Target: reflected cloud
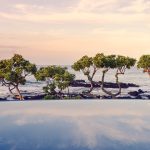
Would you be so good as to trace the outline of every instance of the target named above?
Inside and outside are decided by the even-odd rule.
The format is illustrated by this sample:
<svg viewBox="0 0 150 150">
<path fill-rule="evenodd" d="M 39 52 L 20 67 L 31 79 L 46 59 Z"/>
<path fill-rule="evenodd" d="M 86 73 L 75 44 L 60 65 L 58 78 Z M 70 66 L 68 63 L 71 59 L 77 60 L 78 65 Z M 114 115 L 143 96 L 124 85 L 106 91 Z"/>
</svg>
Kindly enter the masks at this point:
<svg viewBox="0 0 150 150">
<path fill-rule="evenodd" d="M 115 150 L 119 150 L 121 145 L 123 149 L 138 148 L 135 146 L 140 145 L 138 150 L 142 147 L 143 150 L 147 150 L 148 147 L 150 147 L 150 128 L 149 126 L 150 122 L 149 115 L 150 111 L 149 107 L 149 101 L 145 102 L 123 101 L 108 101 L 52 101 L 46 102 L 42 102 L 24 102 L 2 103 L 0 107 L 1 111 L 0 116 L 0 122 L 2 122 L 0 125 L 0 139 L 5 139 L 0 146 L 3 145 L 7 146 L 9 145 L 6 141 L 9 141 L 10 145 L 10 147 L 16 149 L 24 147 L 24 149 L 47 149 L 51 148 L 52 149 L 59 150 L 63 149 L 67 150 L 71 149 L 76 150 L 76 149 L 81 150 L 87 149 L 92 150 L 96 150 L 100 149 L 104 150 L 108 150 L 110 147 Z M 15 146 L 15 140 L 17 140 L 17 144 Z"/>
<path fill-rule="evenodd" d="M 13 115 L 22 113 L 20 114 L 23 115 L 43 115 L 62 116 L 77 116 L 75 117 L 82 116 L 84 117 L 89 116 L 123 116 L 121 115 L 128 116 L 135 116 L 139 117 L 145 115 L 143 116 L 149 115 L 149 110 L 150 106 L 148 101 L 146 105 L 145 104 L 143 100 L 143 102 L 141 101 L 134 103 L 134 101 L 121 101 L 123 102 L 116 101 L 115 103 L 112 101 L 88 101 L 86 105 L 85 102 L 86 101 L 80 101 L 80 102 L 75 100 L 68 103 L 64 101 L 58 101 L 50 102 L 50 105 L 47 106 L 47 102 L 42 101 L 37 104 L 35 103 L 34 102 L 29 105 L 24 102 L 20 105 L 16 103 L 17 104 L 12 104 L 12 109 L 14 106 L 14 109 L 5 110 L 5 105 L 2 109 L 1 115 Z M 61 103 L 58 105 L 56 104 Z M 131 104 L 133 105 L 128 105 Z M 140 112 L 139 110 L 140 108 Z"/>
</svg>

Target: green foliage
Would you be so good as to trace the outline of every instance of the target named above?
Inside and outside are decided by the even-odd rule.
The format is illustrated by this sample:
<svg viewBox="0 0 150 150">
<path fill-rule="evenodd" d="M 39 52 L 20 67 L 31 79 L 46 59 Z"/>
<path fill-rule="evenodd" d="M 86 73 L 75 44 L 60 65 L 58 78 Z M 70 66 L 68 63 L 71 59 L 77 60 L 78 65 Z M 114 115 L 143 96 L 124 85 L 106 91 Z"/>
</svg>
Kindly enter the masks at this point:
<svg viewBox="0 0 150 150">
<path fill-rule="evenodd" d="M 123 67 L 127 67 L 125 68 L 129 69 L 133 66 L 135 65 L 136 61 L 136 59 L 128 57 L 122 56 L 120 56 L 120 55 L 116 57 L 116 67 L 120 68 Z"/>
<path fill-rule="evenodd" d="M 23 86 L 26 82 L 26 78 L 25 80 L 26 76 L 27 76 L 31 74 L 35 74 L 36 72 L 36 66 L 23 58 L 21 55 L 15 54 L 11 59 L 3 60 L 0 61 L 0 77 L 4 79 L 7 82 L 11 84 L 17 85 L 22 84 Z"/>
<path fill-rule="evenodd" d="M 96 64 L 95 66 L 94 61 L 92 57 L 84 56 L 83 57 L 73 64 L 72 67 L 75 71 L 82 71 L 84 75 L 86 75 L 91 85 L 90 90 L 88 91 L 89 93 L 92 92 L 93 88 L 94 88 L 93 84 L 93 80 L 94 76 L 97 71 Z"/>
<path fill-rule="evenodd" d="M 137 60 L 133 58 L 127 57 L 126 58 L 126 67 L 129 69 L 134 66 Z"/>
<path fill-rule="evenodd" d="M 45 81 L 47 77 L 48 78 L 55 78 L 53 77 L 57 74 L 64 74 L 66 70 L 66 68 L 65 67 L 55 66 L 49 66 L 47 67 L 43 67 L 38 70 L 35 75 L 35 78 L 39 81 Z"/>
<path fill-rule="evenodd" d="M 99 68 L 103 69 L 102 74 L 102 81 L 101 79 L 102 84 L 102 88 L 103 92 L 105 92 L 107 94 L 113 96 L 111 97 L 115 97 L 121 93 L 121 87 L 119 81 L 118 75 L 123 74 L 124 74 L 126 69 L 130 69 L 130 67 L 134 66 L 136 61 L 135 59 L 123 56 L 117 55 L 119 56 L 113 55 L 106 55 L 105 57 L 105 55 L 101 53 L 102 54 L 97 54 L 93 59 L 93 61 L 96 67 Z M 113 93 L 109 91 L 107 91 L 104 87 L 104 82 L 105 74 L 111 69 L 116 69 L 116 73 L 115 76 L 117 85 L 118 83 L 119 91 L 117 93 Z"/>
<path fill-rule="evenodd" d="M 48 94 L 56 94 L 55 88 L 56 89 L 57 87 L 61 91 L 69 87 L 70 83 L 74 80 L 75 76 L 74 74 L 70 74 L 67 70 L 67 68 L 59 66 L 49 66 L 47 67 L 43 67 L 38 70 L 35 76 L 37 80 L 42 81 L 49 81 L 47 80 L 52 79 L 52 82 L 47 82 L 47 86 L 43 88 L 44 92 Z"/>
<path fill-rule="evenodd" d="M 15 54 L 11 59 L 7 59 L 3 60 L 0 61 L 0 81 L 3 83 L 1 84 L 7 86 L 12 94 L 13 94 L 11 88 L 10 90 L 10 86 L 11 86 L 15 87 L 12 89 L 16 89 L 18 92 L 20 99 L 22 99 L 22 97 L 18 88 L 19 84 L 24 85 L 26 82 L 26 77 L 29 75 L 35 74 L 37 70 L 36 66 L 35 64 L 31 64 L 29 61 L 24 59 L 21 55 L 17 54 Z"/>
<path fill-rule="evenodd" d="M 109 55 L 105 56 L 102 52 L 101 54 L 96 54 L 96 55 L 93 59 L 93 61 L 96 67 L 99 68 L 105 68 L 112 69 L 125 67 L 129 69 L 130 69 L 130 67 L 134 66 L 136 61 L 135 59 L 123 56 L 117 55 L 119 56 L 113 55 Z"/>
<path fill-rule="evenodd" d="M 150 68 L 150 55 L 144 55 L 142 56 L 141 56 L 138 62 L 138 66 L 137 64 L 138 68 L 141 68 L 149 70 Z"/>
<path fill-rule="evenodd" d="M 93 59 L 93 61 L 97 68 L 105 68 L 112 69 L 125 67 L 129 69 L 130 69 L 130 67 L 134 66 L 136 61 L 135 59 L 128 57 L 117 55 L 119 56 L 113 55 L 109 55 L 105 56 L 102 52 L 101 54 L 96 54 L 96 55 Z"/>
<path fill-rule="evenodd" d="M 83 71 L 84 74 L 87 75 L 90 73 L 89 68 L 93 65 L 93 61 L 92 57 L 84 56 L 83 57 L 73 64 L 72 67 L 75 71 Z"/>
<path fill-rule="evenodd" d="M 48 94 L 56 94 L 56 93 L 55 91 L 56 87 L 55 83 L 51 83 L 51 84 L 46 85 L 48 86 L 43 87 L 43 91 Z"/>
<path fill-rule="evenodd" d="M 54 100 L 58 98 L 54 95 L 47 95 L 43 98 L 46 100 Z"/>
<path fill-rule="evenodd" d="M 78 96 L 73 96 L 75 97 L 66 96 L 62 98 L 65 100 L 77 100 L 81 99 L 81 96 L 79 94 Z"/>
<path fill-rule="evenodd" d="M 100 53 L 96 54 L 96 55 L 93 59 L 93 61 L 94 65 L 98 68 L 103 68 L 104 66 L 104 61 L 105 57 L 103 53 Z"/>
<path fill-rule="evenodd" d="M 103 60 L 104 66 L 104 68 L 108 68 L 113 69 L 117 67 L 116 62 L 116 55 L 107 55 L 109 56 L 105 56 Z"/>
<path fill-rule="evenodd" d="M 72 98 L 75 99 L 81 99 L 81 96 L 79 95 L 75 97 Z"/>
<path fill-rule="evenodd" d="M 63 97 L 64 100 L 69 100 L 71 98 L 67 97 Z"/>
<path fill-rule="evenodd" d="M 55 83 L 57 86 L 61 91 L 67 88 L 73 80 L 74 80 L 75 76 L 74 74 L 70 74 L 67 70 L 64 74 L 56 74 L 54 78 L 55 82 Z"/>
</svg>

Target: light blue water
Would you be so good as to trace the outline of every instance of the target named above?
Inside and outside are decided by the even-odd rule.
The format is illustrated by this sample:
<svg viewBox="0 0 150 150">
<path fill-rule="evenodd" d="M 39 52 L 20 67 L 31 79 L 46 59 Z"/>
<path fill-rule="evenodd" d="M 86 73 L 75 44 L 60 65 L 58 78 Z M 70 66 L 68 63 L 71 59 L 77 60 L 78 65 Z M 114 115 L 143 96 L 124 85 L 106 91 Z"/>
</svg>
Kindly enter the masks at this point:
<svg viewBox="0 0 150 150">
<path fill-rule="evenodd" d="M 128 92 L 136 90 L 141 89 L 145 91 L 149 91 L 150 93 L 150 79 L 148 75 L 148 74 L 142 72 L 142 70 L 134 68 L 131 69 L 126 71 L 125 75 L 121 75 L 120 77 L 120 81 L 126 83 L 132 83 L 136 84 L 140 86 L 139 88 L 133 88 L 123 89 L 122 91 L 122 95 L 127 95 Z M 33 76 L 32 76 L 28 78 L 27 79 L 27 84 L 23 86 L 20 86 L 20 88 L 22 91 L 35 92 L 42 92 L 42 87 L 46 84 L 42 82 L 37 82 Z M 109 71 L 106 77 L 105 81 L 110 82 L 115 82 L 115 77 L 114 79 L 115 71 L 116 70 L 113 70 Z M 82 72 L 76 72 L 71 69 L 71 67 L 68 67 L 68 70 L 76 75 L 76 79 L 82 79 L 87 80 L 86 76 L 84 76 Z M 5 87 L 0 86 L 0 96 L 7 95 L 9 94 L 8 89 Z M 101 70 L 99 70 L 95 76 L 94 80 L 97 81 L 101 80 Z M 85 90 L 85 88 L 70 88 L 70 91 L 74 91 L 79 92 L 83 90 Z M 98 94 L 103 94 L 103 92 L 99 89 L 94 89 L 93 93 Z"/>
<path fill-rule="evenodd" d="M 4 102 L 0 104 L 0 150 L 150 150 L 150 101 L 76 101 L 64 101 L 53 101 L 19 102 Z"/>
</svg>

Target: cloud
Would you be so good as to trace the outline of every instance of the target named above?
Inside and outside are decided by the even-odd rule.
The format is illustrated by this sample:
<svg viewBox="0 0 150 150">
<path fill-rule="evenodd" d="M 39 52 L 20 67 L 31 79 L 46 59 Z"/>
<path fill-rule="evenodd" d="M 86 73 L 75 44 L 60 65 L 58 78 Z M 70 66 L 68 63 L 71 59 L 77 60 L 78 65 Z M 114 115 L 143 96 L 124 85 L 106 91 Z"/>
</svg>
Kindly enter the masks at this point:
<svg viewBox="0 0 150 150">
<path fill-rule="evenodd" d="M 50 12 L 57 12 L 68 11 L 77 4 L 79 0 L 60 0 L 62 1 L 58 0 L 42 0 L 44 1 L 38 0 L 14 0 L 12 1 L 6 0 L 4 1 L 0 1 L 0 6 L 4 6 L 2 7 L 0 7 L 0 11 L 2 11 L 6 13 L 7 12 L 16 13 L 20 13 L 24 12 L 23 13 L 31 11 L 38 12 L 45 12 L 49 11 Z"/>
<path fill-rule="evenodd" d="M 118 25 L 129 28 L 127 27 L 130 25 L 135 26 L 135 27 L 140 25 L 140 27 L 145 26 L 149 27 L 150 23 L 149 19 L 150 17 L 148 13 L 145 12 L 147 11 L 150 6 L 150 2 L 148 1 L 140 0 L 128 1 L 120 0 L 122 1 L 114 0 L 108 0 L 104 1 L 94 0 L 95 1 L 87 0 L 80 0 L 78 3 L 74 4 L 74 2 L 67 7 L 71 7 L 70 11 L 62 11 L 62 12 L 51 10 L 49 5 L 46 6 L 42 5 L 32 4 L 18 3 L 11 6 L 16 9 L 15 10 L 15 11 L 11 13 L 3 11 L 0 11 L 0 18 L 5 20 L 18 21 L 33 23 L 44 23 L 46 24 L 51 23 L 55 24 L 60 23 L 66 24 L 66 26 L 71 26 L 69 27 L 75 28 L 75 27 L 72 23 L 84 24 L 88 26 L 91 25 L 96 26 L 96 24 L 104 27 L 109 25 L 113 26 Z"/>
<path fill-rule="evenodd" d="M 0 16 L 7 19 L 11 19 L 25 21 L 53 21 L 57 20 L 61 21 L 72 20 L 84 20 L 88 19 L 92 20 L 92 18 L 105 20 L 104 19 L 104 18 L 108 19 L 108 17 L 111 18 L 112 16 L 116 16 L 120 22 L 124 19 L 121 18 L 126 17 L 124 18 L 129 17 L 128 21 L 130 21 L 130 17 L 129 16 L 131 15 L 131 17 L 136 15 L 138 16 L 135 18 L 140 18 L 140 15 L 137 15 L 139 13 L 144 16 L 149 16 L 146 11 L 146 10 L 150 9 L 150 3 L 149 1 L 139 0 L 128 1 L 120 0 L 108 0 L 104 1 L 94 0 L 93 1 L 89 0 L 81 0 L 75 3 L 76 2 L 72 0 L 69 4 L 68 2 L 63 0 L 62 2 L 55 2 L 53 1 L 47 2 L 47 6 L 43 3 L 44 5 L 37 4 L 35 3 L 30 4 L 23 2 L 25 3 L 16 3 L 9 6 L 9 7 L 14 8 L 14 12 L 11 13 L 11 14 L 6 11 L 0 11 Z M 51 9 L 51 6 L 52 8 L 54 4 L 58 8 L 54 7 L 56 9 Z M 63 9 L 62 11 L 57 11 L 57 9 L 59 10 L 63 5 Z M 124 13 L 126 13 L 130 15 L 125 15 Z M 69 7 L 69 11 L 67 11 L 68 9 Z"/>
<path fill-rule="evenodd" d="M 1 40 L 1 45 L 13 45 L 17 47 L 21 46 L 31 48 L 33 53 L 41 50 L 51 54 L 52 51 L 54 56 L 58 56 L 57 52 L 63 51 L 64 57 L 68 57 L 69 53 L 65 54 L 67 52 L 73 52 L 71 56 L 69 61 L 74 57 L 75 59 L 84 53 L 91 54 L 95 54 L 95 49 L 106 49 L 107 53 L 111 49 L 117 49 L 112 53 L 120 53 L 122 48 L 122 54 L 127 54 L 131 56 L 140 55 L 143 53 L 147 53 L 150 48 L 149 44 L 150 24 L 150 14 L 149 16 L 150 1 L 146 0 L 104 0 L 106 1 L 98 0 L 43 0 L 45 1 L 37 0 L 14 0 L 12 1 L 8 0 L 0 1 L 0 22 L 1 26 L 0 31 L 0 35 L 5 34 L 10 35 L 16 39 L 5 38 Z M 41 62 L 46 59 L 42 59 L 49 56 L 46 55 L 41 58 Z M 58 60 L 64 61 L 60 55 Z M 49 52 L 46 50 L 50 49 Z M 129 50 L 127 53 L 127 48 Z M 47 58 L 49 60 L 53 60 L 48 58 Z M 143 51 L 139 50 L 143 49 Z"/>
<path fill-rule="evenodd" d="M 40 22 L 51 23 L 58 23 L 77 22 L 81 23 L 94 24 L 96 23 L 104 25 L 105 23 L 105 25 L 109 23 L 116 24 L 121 24 L 123 25 L 125 23 L 129 24 L 136 23 L 141 23 L 145 24 L 146 23 L 150 23 L 148 14 L 124 14 L 126 15 L 120 14 L 102 14 L 84 13 L 75 12 L 67 13 L 52 13 L 54 14 L 49 13 L 41 14 L 31 13 L 27 13 L 22 15 L 20 14 L 16 14 L 4 13 L 0 12 L 0 17 L 6 19 L 14 20 L 19 21 Z"/>
<path fill-rule="evenodd" d="M 21 4 L 18 4 L 14 5 L 14 7 L 17 11 L 18 12 L 20 13 L 21 12 L 25 14 L 28 12 L 30 12 L 40 10 L 38 11 L 43 10 L 44 10 L 44 7 L 43 6 L 33 5 Z"/>
<path fill-rule="evenodd" d="M 147 12 L 150 8 L 150 1 L 140 0 L 134 0 L 134 2 L 133 0 L 131 4 L 126 6 L 127 7 L 123 7 L 118 11 L 122 12 L 131 13 L 147 13 Z"/>
<path fill-rule="evenodd" d="M 150 8 L 150 3 L 149 1 L 141 0 L 131 0 L 133 1 L 125 0 L 108 0 L 102 1 L 96 0 L 90 1 L 92 0 L 81 0 L 78 5 L 78 7 L 74 10 L 79 11 L 101 13 L 143 13 L 148 9 Z"/>
<path fill-rule="evenodd" d="M 6 51 L 4 50 L 3 52 L 1 49 L 19 49 L 23 47 L 19 47 L 14 45 L 0 45 L 0 50 L 1 53 L 5 53 Z M 8 52 L 9 51 L 7 51 L 7 52 Z"/>
<path fill-rule="evenodd" d="M 114 5 L 118 3 L 116 2 L 119 0 L 108 0 L 104 1 L 94 0 L 93 1 L 89 0 L 80 0 L 80 1 L 76 9 L 74 10 L 78 11 L 93 12 L 98 9 L 102 12 L 103 11 L 108 10 L 106 11 L 110 10 L 109 11 L 111 10 L 107 8 L 114 8 Z"/>
</svg>

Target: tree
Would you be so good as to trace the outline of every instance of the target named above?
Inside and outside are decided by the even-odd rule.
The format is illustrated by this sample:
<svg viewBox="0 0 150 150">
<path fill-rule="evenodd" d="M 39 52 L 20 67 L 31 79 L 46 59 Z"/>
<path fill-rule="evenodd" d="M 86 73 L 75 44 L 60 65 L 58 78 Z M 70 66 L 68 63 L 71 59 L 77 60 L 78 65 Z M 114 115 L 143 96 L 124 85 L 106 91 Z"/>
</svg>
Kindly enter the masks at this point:
<svg viewBox="0 0 150 150">
<path fill-rule="evenodd" d="M 60 88 L 60 92 L 62 92 L 62 90 L 64 90 L 69 87 L 70 83 L 75 79 L 75 75 L 70 73 L 67 71 L 66 70 L 64 74 L 56 74 L 54 77 L 55 83 L 57 86 L 59 90 Z M 68 90 L 69 92 L 69 89 Z"/>
<path fill-rule="evenodd" d="M 42 81 L 46 81 L 47 85 L 44 87 L 43 88 L 44 92 L 48 94 L 49 95 L 55 95 L 59 94 L 61 97 L 61 94 L 62 90 L 63 90 L 69 87 L 70 83 L 74 80 L 75 76 L 76 75 L 71 74 L 68 72 L 66 67 L 54 66 L 50 66 L 46 67 L 43 67 L 38 70 L 35 76 L 37 80 Z M 60 89 L 59 93 L 57 93 L 55 89 L 57 88 Z"/>
<path fill-rule="evenodd" d="M 138 67 L 139 68 L 143 68 L 143 72 L 147 72 L 149 75 L 150 77 L 150 55 L 145 55 L 141 56 L 138 62 L 137 68 Z"/>
<path fill-rule="evenodd" d="M 136 60 L 135 59 L 123 56 L 119 56 L 113 55 L 104 56 L 103 54 L 97 54 L 94 61 L 95 61 L 96 67 L 101 68 L 103 68 L 102 75 L 101 84 L 102 82 L 102 91 L 111 96 L 113 97 L 111 98 L 117 98 L 115 97 L 119 95 L 120 93 L 121 95 L 121 86 L 119 80 L 119 75 L 123 75 L 125 73 L 126 69 L 130 69 L 131 67 L 135 65 Z M 118 92 L 114 93 L 110 92 L 112 91 L 107 91 L 104 86 L 105 82 L 104 79 L 105 81 L 105 77 L 106 73 L 111 69 L 116 69 L 115 78 L 116 78 L 116 82 L 117 84 L 119 89 Z"/>
<path fill-rule="evenodd" d="M 0 61 L 0 80 L 2 84 L 2 85 L 8 87 L 10 93 L 16 97 L 15 93 L 13 92 L 15 89 L 18 95 L 18 98 L 21 100 L 23 100 L 23 98 L 21 94 L 19 89 L 19 85 L 24 85 L 26 82 L 26 77 L 30 75 L 35 74 L 37 69 L 35 64 L 31 64 L 29 61 L 24 59 L 21 55 L 17 54 L 15 54 L 11 59 L 7 59 L 3 60 Z"/>
<path fill-rule="evenodd" d="M 64 74 L 66 70 L 66 68 L 65 67 L 55 66 L 54 65 L 52 66 L 42 67 L 36 72 L 35 77 L 37 80 L 38 81 L 46 81 L 47 85 L 44 87 L 43 88 L 43 89 L 45 93 L 55 95 L 56 93 L 55 88 L 56 90 L 56 84 L 55 86 L 54 78 L 56 74 Z"/>
<path fill-rule="evenodd" d="M 66 67 L 56 66 L 53 65 L 53 66 L 42 67 L 36 72 L 35 77 L 38 81 L 46 81 L 47 83 L 48 84 L 53 81 L 55 75 L 58 74 L 64 74 L 67 68 Z"/>
<path fill-rule="evenodd" d="M 84 56 L 82 58 L 75 62 L 72 66 L 72 68 L 76 71 L 82 71 L 85 76 L 87 76 L 89 83 L 90 81 L 91 86 L 89 92 L 90 93 L 91 93 L 94 87 L 94 83 L 93 79 L 97 71 L 97 69 L 94 63 L 93 64 L 93 59 L 92 57 Z"/>
<path fill-rule="evenodd" d="M 55 91 L 56 87 L 55 83 L 54 82 L 52 83 L 46 85 L 48 86 L 43 87 L 44 92 L 48 94 L 49 95 L 54 95 L 58 92 Z"/>
</svg>

